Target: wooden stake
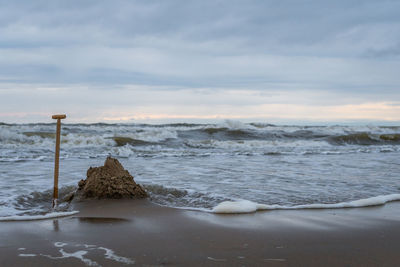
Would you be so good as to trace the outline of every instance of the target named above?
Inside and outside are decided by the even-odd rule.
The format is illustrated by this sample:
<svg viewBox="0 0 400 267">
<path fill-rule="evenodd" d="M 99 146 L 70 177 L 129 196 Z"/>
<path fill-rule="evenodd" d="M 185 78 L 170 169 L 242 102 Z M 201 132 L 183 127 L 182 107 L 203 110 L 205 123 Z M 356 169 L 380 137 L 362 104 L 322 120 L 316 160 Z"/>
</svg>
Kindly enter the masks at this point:
<svg viewBox="0 0 400 267">
<path fill-rule="evenodd" d="M 61 115 L 54 115 L 53 114 L 52 119 L 57 119 L 57 124 L 56 139 L 55 154 L 55 158 L 54 177 L 54 184 L 53 199 L 52 206 L 54 209 L 57 205 L 58 195 L 58 185 L 59 165 L 59 161 L 60 145 L 60 141 L 61 123 L 61 119 L 65 119 L 67 115 L 63 114 Z"/>
</svg>

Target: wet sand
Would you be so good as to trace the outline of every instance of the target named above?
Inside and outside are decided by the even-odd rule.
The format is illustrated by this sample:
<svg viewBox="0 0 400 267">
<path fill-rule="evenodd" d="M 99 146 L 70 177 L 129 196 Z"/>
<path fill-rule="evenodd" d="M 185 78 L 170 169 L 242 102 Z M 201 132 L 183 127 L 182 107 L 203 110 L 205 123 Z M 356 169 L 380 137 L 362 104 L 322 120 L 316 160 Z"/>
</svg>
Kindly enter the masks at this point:
<svg viewBox="0 0 400 267">
<path fill-rule="evenodd" d="M 400 266 L 400 202 L 389 203 L 383 206 L 351 209 L 270 211 L 239 215 L 221 215 L 162 207 L 153 204 L 146 200 L 102 200 L 79 203 L 74 206 L 81 213 L 64 218 L 24 222 L 0 222 L 0 266 L 122 266 L 130 264 L 142 266 L 379 266 Z"/>
</svg>

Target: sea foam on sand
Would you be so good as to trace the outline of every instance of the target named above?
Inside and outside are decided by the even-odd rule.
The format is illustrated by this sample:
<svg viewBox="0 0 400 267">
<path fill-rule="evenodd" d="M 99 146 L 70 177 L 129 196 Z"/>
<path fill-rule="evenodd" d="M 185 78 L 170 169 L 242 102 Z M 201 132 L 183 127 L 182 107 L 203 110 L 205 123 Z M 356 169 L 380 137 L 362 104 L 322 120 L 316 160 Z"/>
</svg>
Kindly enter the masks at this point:
<svg viewBox="0 0 400 267">
<path fill-rule="evenodd" d="M 363 199 L 347 202 L 328 204 L 318 203 L 293 206 L 276 205 L 272 205 L 260 204 L 247 200 L 233 201 L 225 201 L 219 204 L 211 210 L 214 213 L 251 213 L 255 212 L 259 210 L 272 210 L 307 209 L 328 209 L 349 208 L 364 207 L 382 205 L 388 202 L 400 200 L 400 194 L 391 194 L 389 195 L 384 195 Z"/>
<path fill-rule="evenodd" d="M 72 211 L 68 212 L 53 212 L 42 215 L 22 215 L 12 216 L 0 217 L 0 221 L 26 221 L 39 220 L 55 218 L 68 216 L 73 215 L 79 213 L 79 211 Z"/>
</svg>

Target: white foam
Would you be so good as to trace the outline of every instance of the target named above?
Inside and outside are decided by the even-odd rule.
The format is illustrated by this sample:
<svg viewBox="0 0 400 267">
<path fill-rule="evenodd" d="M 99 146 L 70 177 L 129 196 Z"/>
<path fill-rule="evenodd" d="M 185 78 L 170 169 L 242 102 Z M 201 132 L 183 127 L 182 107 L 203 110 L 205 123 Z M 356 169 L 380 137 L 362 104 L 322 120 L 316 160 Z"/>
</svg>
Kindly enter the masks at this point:
<svg viewBox="0 0 400 267">
<path fill-rule="evenodd" d="M 100 266 L 98 263 L 89 259 L 84 257 L 88 252 L 89 251 L 80 250 L 75 252 L 69 253 L 65 251 L 62 249 L 61 249 L 58 251 L 62 254 L 61 255 L 60 257 L 55 257 L 50 255 L 40 254 L 43 256 L 53 259 L 54 259 L 75 258 L 80 260 L 88 266 Z"/>
<path fill-rule="evenodd" d="M 135 153 L 130 145 L 125 145 L 123 146 L 117 147 L 113 147 L 112 150 L 113 154 L 118 155 L 120 157 L 127 158 Z"/>
<path fill-rule="evenodd" d="M 95 133 L 64 133 L 61 137 L 62 147 L 66 149 L 70 148 L 99 147 L 111 147 L 116 145 L 115 141 L 111 138 L 116 136 L 132 138 L 132 139 L 155 143 L 164 141 L 168 139 L 174 139 L 178 137 L 177 130 L 180 130 L 175 127 L 153 128 L 141 128 L 131 127 L 126 129 L 122 129 L 116 128 L 111 130 L 112 133 L 100 128 L 99 127 Z M 52 147 L 54 143 L 54 139 L 47 136 L 44 137 L 40 136 L 40 131 L 31 135 L 26 135 L 22 132 L 34 132 L 34 128 L 28 128 L 15 126 L 11 129 L 0 128 L 0 142 L 5 146 L 17 147 L 44 148 Z M 44 133 L 53 133 L 55 129 L 47 129 Z"/>
<path fill-rule="evenodd" d="M 69 244 L 66 243 L 60 242 L 55 242 L 54 245 L 56 247 L 63 247 Z"/>
<path fill-rule="evenodd" d="M 219 204 L 211 210 L 215 213 L 251 213 L 257 211 L 257 206 L 258 204 L 254 202 L 246 200 L 243 200 L 239 201 L 225 201 Z"/>
<path fill-rule="evenodd" d="M 297 141 L 289 140 L 233 140 L 221 141 L 211 140 L 210 143 L 217 147 L 227 149 L 238 149 L 242 148 L 251 150 L 257 148 L 273 148 L 277 147 L 282 148 L 301 148 L 302 151 L 305 148 L 329 148 L 333 146 L 325 141 L 305 140 L 295 140 Z"/>
<path fill-rule="evenodd" d="M 116 255 L 114 251 L 110 249 L 103 247 L 98 247 L 98 249 L 101 249 L 105 251 L 105 258 L 115 261 L 127 264 L 134 264 L 135 262 L 134 260 L 124 257 Z"/>
<path fill-rule="evenodd" d="M 53 259 L 76 258 L 80 260 L 84 263 L 89 266 L 101 266 L 97 262 L 90 259 L 86 257 L 89 252 L 95 250 L 104 250 L 104 258 L 121 263 L 129 265 L 129 264 L 133 264 L 136 262 L 132 259 L 116 255 L 114 251 L 111 249 L 103 247 L 99 247 L 95 245 L 81 244 L 77 244 L 73 247 L 84 247 L 85 249 L 78 250 L 70 253 L 65 251 L 64 247 L 72 244 L 61 242 L 55 242 L 54 245 L 55 247 L 59 248 L 59 252 L 62 256 L 55 256 L 44 254 L 39 255 Z"/>
<path fill-rule="evenodd" d="M 113 140 L 106 138 L 109 136 L 107 135 L 102 136 L 100 132 L 98 135 L 79 134 L 69 133 L 67 135 L 63 136 L 62 137 L 63 146 L 71 147 L 76 147 L 97 146 L 111 146 L 115 143 L 114 142 Z"/>
<path fill-rule="evenodd" d="M 148 142 L 159 142 L 164 141 L 168 139 L 174 139 L 178 137 L 177 130 L 176 128 L 170 127 L 165 127 L 163 128 L 148 128 L 143 131 L 132 133 L 128 135 L 122 135 L 124 136 L 133 138 L 139 140 L 147 141 Z"/>
<path fill-rule="evenodd" d="M 301 153 L 309 151 L 312 152 L 319 151 L 330 150 L 334 147 L 326 141 L 304 140 L 295 140 L 297 141 L 289 140 L 227 140 L 223 141 L 215 140 L 188 140 L 184 142 L 189 146 L 197 148 L 218 148 L 230 151 L 234 150 L 235 151 L 252 152 L 261 151 L 265 152 L 286 153 L 290 152 L 295 153 Z"/>
<path fill-rule="evenodd" d="M 248 124 L 235 120 L 225 120 L 224 122 L 219 124 L 220 127 L 225 127 L 234 130 L 239 130 L 244 129 L 242 130 L 251 129 L 256 129 L 258 128 L 252 125 Z"/>
<path fill-rule="evenodd" d="M 226 201 L 219 204 L 211 210 L 214 213 L 252 213 L 258 210 L 273 210 L 308 209 L 329 209 L 348 208 L 352 208 L 373 206 L 382 205 L 388 202 L 396 201 L 400 200 L 400 194 L 392 194 L 388 195 L 384 195 L 363 199 L 347 202 L 328 204 L 318 203 L 292 206 L 276 205 L 271 205 L 261 204 L 246 200 L 234 201 Z"/>
<path fill-rule="evenodd" d="M 228 260 L 225 259 L 219 259 L 211 257 L 207 257 L 208 260 L 219 262 L 224 262 Z"/>
<path fill-rule="evenodd" d="M 24 215 L 10 216 L 0 217 L 0 221 L 24 221 L 41 220 L 55 218 L 68 216 L 73 215 L 78 213 L 80 211 L 72 211 L 70 212 L 54 212 L 48 213 L 44 215 Z"/>
</svg>

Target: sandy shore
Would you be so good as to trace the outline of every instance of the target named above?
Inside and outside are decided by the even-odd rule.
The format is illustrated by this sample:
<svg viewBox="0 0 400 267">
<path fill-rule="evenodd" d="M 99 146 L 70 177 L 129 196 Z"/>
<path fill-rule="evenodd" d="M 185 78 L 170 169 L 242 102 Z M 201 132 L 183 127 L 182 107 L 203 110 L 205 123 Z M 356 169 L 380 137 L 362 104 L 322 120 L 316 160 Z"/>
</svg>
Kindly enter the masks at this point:
<svg viewBox="0 0 400 267">
<path fill-rule="evenodd" d="M 389 203 L 384 206 L 353 209 L 270 211 L 241 215 L 220 215 L 161 207 L 144 200 L 103 201 L 103 200 L 75 204 L 75 209 L 81 212 L 73 216 L 57 219 L 23 222 L 0 222 L 0 266 L 118 266 L 132 264 L 142 266 L 325 266 L 400 266 L 400 202 Z"/>
</svg>

